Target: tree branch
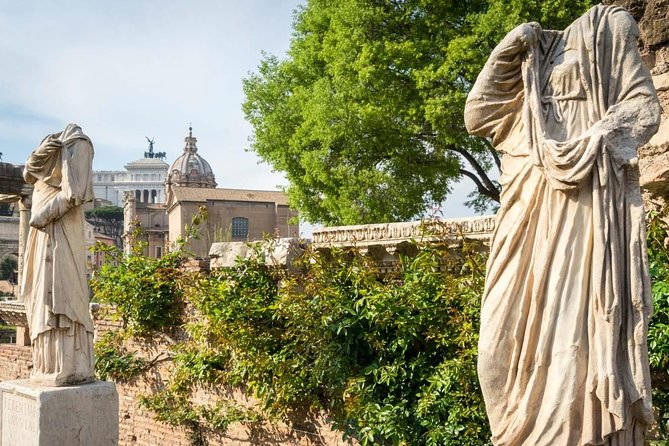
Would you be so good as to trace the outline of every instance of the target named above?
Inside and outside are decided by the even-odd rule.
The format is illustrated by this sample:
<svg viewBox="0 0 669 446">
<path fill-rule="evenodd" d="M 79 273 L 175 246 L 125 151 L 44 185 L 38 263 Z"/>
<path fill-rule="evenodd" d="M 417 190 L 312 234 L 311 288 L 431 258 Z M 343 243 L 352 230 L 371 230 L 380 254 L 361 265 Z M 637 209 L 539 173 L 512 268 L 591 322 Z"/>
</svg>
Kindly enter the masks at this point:
<svg viewBox="0 0 669 446">
<path fill-rule="evenodd" d="M 491 190 L 484 185 L 479 177 L 475 174 L 465 169 L 459 169 L 460 174 L 465 176 L 471 179 L 476 185 L 479 193 L 494 200 L 498 202 L 500 201 L 499 191 L 495 188 Z"/>
<path fill-rule="evenodd" d="M 490 141 L 486 138 L 483 138 L 484 141 L 493 158 L 496 165 L 501 172 L 501 160 L 497 151 L 492 145 Z"/>
<path fill-rule="evenodd" d="M 486 194 L 486 190 L 485 186 L 481 183 L 480 179 L 473 173 L 464 169 L 460 168 L 462 169 L 459 169 L 460 174 L 466 176 L 472 180 L 476 185 L 478 190 L 480 194 Z"/>
<path fill-rule="evenodd" d="M 499 191 L 494 183 L 490 179 L 485 171 L 475 158 L 468 152 L 466 150 L 453 147 L 452 150 L 458 153 L 464 157 L 467 161 L 475 170 L 479 180 L 479 183 L 483 183 L 482 185 L 486 191 L 484 194 L 494 200 L 499 202 Z"/>
</svg>

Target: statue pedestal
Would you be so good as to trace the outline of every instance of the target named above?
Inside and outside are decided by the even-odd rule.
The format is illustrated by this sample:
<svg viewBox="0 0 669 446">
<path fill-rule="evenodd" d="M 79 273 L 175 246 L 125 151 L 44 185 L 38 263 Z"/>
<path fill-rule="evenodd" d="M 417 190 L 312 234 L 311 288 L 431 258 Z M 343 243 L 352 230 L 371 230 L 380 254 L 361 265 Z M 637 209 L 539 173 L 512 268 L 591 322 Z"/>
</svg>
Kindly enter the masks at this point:
<svg viewBox="0 0 669 446">
<path fill-rule="evenodd" d="M 58 445 L 77 446 L 117 446 L 119 436 L 118 424 L 119 408 L 118 396 L 114 383 L 101 381 L 76 386 L 58 387 L 50 387 L 35 385 L 26 380 L 0 382 L 0 446 L 54 446 Z"/>
</svg>

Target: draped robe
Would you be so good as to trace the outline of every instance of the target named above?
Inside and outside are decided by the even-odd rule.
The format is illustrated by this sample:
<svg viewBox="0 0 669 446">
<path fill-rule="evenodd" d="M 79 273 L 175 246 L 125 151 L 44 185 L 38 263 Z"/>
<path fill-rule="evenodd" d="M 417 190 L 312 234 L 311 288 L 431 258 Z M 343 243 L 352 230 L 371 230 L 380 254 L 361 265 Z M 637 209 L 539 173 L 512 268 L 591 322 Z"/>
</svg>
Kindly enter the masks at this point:
<svg viewBox="0 0 669 446">
<path fill-rule="evenodd" d="M 659 124 L 659 105 L 649 72 L 642 63 L 637 47 L 638 28 L 631 16 L 621 8 L 598 5 L 561 32 L 537 29 L 536 42 L 512 31 L 493 52 L 466 101 L 465 120 L 469 133 L 490 138 L 502 156 L 501 199 L 487 270 L 486 288 L 482 303 L 478 370 L 495 446 L 521 446 L 642 445 L 645 426 L 653 422 L 646 336 L 648 321 L 652 311 L 642 202 L 639 188 L 636 149 L 649 140 Z"/>
<path fill-rule="evenodd" d="M 33 351 L 33 365 L 31 380 L 38 383 L 55 386 L 79 383 L 92 380 L 94 372 L 93 339 L 94 326 L 89 311 L 89 292 L 87 283 L 83 204 L 93 199 L 92 178 L 93 145 L 77 125 L 69 124 L 63 132 L 47 136 L 32 153 L 25 166 L 24 177 L 28 183 L 34 184 L 31 225 L 26 246 L 20 296 L 25 303 Z M 48 143 L 55 140 L 62 142 L 62 148 Z"/>
</svg>

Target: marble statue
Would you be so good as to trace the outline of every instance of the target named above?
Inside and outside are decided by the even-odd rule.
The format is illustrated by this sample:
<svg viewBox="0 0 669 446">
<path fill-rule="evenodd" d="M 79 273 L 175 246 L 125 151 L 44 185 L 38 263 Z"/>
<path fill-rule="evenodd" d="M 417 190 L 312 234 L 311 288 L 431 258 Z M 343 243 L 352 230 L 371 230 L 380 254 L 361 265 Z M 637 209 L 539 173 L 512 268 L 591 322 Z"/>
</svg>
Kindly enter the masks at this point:
<svg viewBox="0 0 669 446">
<path fill-rule="evenodd" d="M 24 254 L 24 264 L 21 282 L 21 297 L 25 304 L 33 352 L 33 367 L 30 379 L 34 383 L 52 386 L 62 386 L 92 381 L 94 376 L 93 336 L 94 326 L 89 311 L 89 291 L 87 283 L 83 204 L 93 199 L 92 174 L 93 145 L 78 125 L 70 124 L 61 132 L 47 136 L 31 154 L 25 165 L 24 176 L 26 182 L 34 185 L 29 233 Z"/>
<path fill-rule="evenodd" d="M 478 371 L 495 445 L 526 446 L 642 445 L 646 426 L 653 421 L 646 335 L 652 308 L 645 237 L 644 214 L 639 185 L 636 149 L 649 140 L 659 125 L 660 108 L 649 72 L 643 64 L 637 48 L 638 27 L 632 17 L 622 8 L 597 5 L 563 31 L 544 30 L 536 23 L 524 24 L 511 31 L 493 51 L 467 98 L 464 121 L 471 134 L 489 138 L 502 155 L 501 204 L 492 240 L 482 307 Z"/>
</svg>

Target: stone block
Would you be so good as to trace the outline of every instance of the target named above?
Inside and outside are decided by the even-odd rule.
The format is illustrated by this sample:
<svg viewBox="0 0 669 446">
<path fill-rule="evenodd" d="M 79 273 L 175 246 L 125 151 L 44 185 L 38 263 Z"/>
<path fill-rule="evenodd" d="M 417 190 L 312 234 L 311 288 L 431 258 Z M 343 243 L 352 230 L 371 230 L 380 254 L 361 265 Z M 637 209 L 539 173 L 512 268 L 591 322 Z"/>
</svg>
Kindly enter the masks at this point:
<svg viewBox="0 0 669 446">
<path fill-rule="evenodd" d="M 209 254 L 211 259 L 210 266 L 212 269 L 217 268 L 234 267 L 237 257 L 246 258 L 248 254 L 248 247 L 246 242 L 219 242 L 217 243 L 213 243 L 210 249 Z"/>
<path fill-rule="evenodd" d="M 639 180 L 641 187 L 657 196 L 666 196 L 669 192 L 669 152 L 665 152 L 648 159 L 640 159 L 639 166 L 641 174 Z"/>
<path fill-rule="evenodd" d="M 23 327 L 17 326 L 16 329 L 16 344 L 20 346 L 30 346 L 31 344 L 31 340 L 29 335 L 29 331 L 28 327 Z"/>
<path fill-rule="evenodd" d="M 265 256 L 266 264 L 272 266 L 291 267 L 296 260 L 301 256 L 304 251 L 304 247 L 300 244 L 300 240 L 297 238 L 282 238 L 277 240 L 272 244 L 263 246 L 263 253 Z"/>
<path fill-rule="evenodd" d="M 657 46 L 669 41 L 669 2 L 666 0 L 648 0 L 642 17 L 639 22 L 641 37 L 645 45 L 651 47 Z"/>
<path fill-rule="evenodd" d="M 263 242 L 261 251 L 268 266 L 283 267 L 291 267 L 293 262 L 301 255 L 304 250 L 299 238 L 280 238 L 271 242 Z M 211 268 L 225 268 L 234 267 L 238 257 L 244 259 L 254 255 L 254 250 L 249 248 L 247 242 L 220 242 L 212 244 L 209 253 L 211 259 L 210 264 Z"/>
<path fill-rule="evenodd" d="M 101 381 L 81 385 L 64 387 L 48 387 L 35 385 L 26 380 L 0 382 L 0 446 L 114 446 L 118 444 L 119 434 L 118 416 L 119 412 L 118 396 L 115 385 L 111 382 Z"/>
<path fill-rule="evenodd" d="M 669 72 L 667 72 L 662 74 L 653 76 L 653 82 L 654 86 L 658 92 L 669 90 Z"/>
</svg>

